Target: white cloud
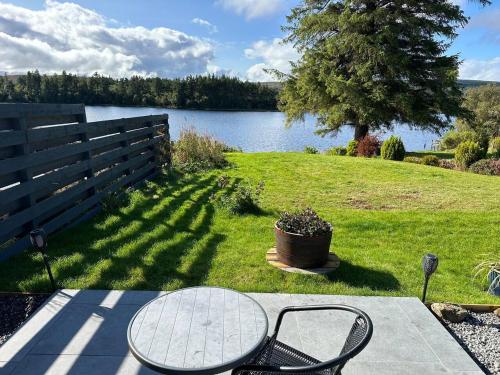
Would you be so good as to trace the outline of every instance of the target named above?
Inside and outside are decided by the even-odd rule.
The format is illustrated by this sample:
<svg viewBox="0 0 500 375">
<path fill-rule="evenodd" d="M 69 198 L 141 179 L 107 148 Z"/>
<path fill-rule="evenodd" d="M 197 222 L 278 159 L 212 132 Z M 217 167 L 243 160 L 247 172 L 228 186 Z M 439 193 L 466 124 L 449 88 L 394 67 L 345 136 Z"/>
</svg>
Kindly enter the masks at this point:
<svg viewBox="0 0 500 375">
<path fill-rule="evenodd" d="M 217 27 L 209 22 L 209 21 L 199 18 L 193 18 L 191 22 L 207 28 L 209 32 L 209 33 L 214 34 L 212 33 L 217 33 L 218 31 Z"/>
<path fill-rule="evenodd" d="M 205 73 L 208 65 L 213 58 L 214 48 L 211 43 L 175 30 L 162 27 L 149 29 L 140 26 L 134 27 L 110 27 L 114 23 L 96 12 L 73 3 L 61 3 L 51 0 L 47 0 L 43 10 L 32 10 L 8 4 L 0 3 L 0 70 L 11 72 L 21 72 L 36 68 L 43 72 L 52 73 L 64 70 L 81 74 L 91 74 L 96 72 L 117 77 L 135 75 L 174 77 Z"/>
<path fill-rule="evenodd" d="M 247 79 L 254 81 L 271 81 L 276 79 L 264 71 L 265 68 L 269 68 L 276 69 L 284 73 L 290 73 L 290 61 L 295 61 L 299 58 L 299 54 L 292 45 L 282 43 L 281 39 L 276 38 L 271 41 L 260 40 L 254 43 L 251 48 L 245 49 L 245 56 L 250 59 L 259 59 L 263 61 L 250 67 L 247 71 Z"/>
<path fill-rule="evenodd" d="M 207 72 L 208 74 L 212 74 L 218 76 L 223 76 L 235 77 L 239 77 L 238 73 L 231 69 L 225 69 L 220 67 L 220 66 L 212 64 L 207 65 Z"/>
<path fill-rule="evenodd" d="M 464 61 L 460 67 L 459 73 L 459 77 L 462 79 L 489 80 L 492 81 L 500 81 L 500 57 L 496 57 L 489 60 L 482 60 L 468 59 Z"/>
<path fill-rule="evenodd" d="M 244 15 L 248 20 L 261 17 L 269 16 L 274 14 L 278 12 L 284 8 L 284 0 L 217 0 L 215 4 L 222 6 L 225 10 L 229 10 L 234 12 L 239 15 Z"/>
</svg>

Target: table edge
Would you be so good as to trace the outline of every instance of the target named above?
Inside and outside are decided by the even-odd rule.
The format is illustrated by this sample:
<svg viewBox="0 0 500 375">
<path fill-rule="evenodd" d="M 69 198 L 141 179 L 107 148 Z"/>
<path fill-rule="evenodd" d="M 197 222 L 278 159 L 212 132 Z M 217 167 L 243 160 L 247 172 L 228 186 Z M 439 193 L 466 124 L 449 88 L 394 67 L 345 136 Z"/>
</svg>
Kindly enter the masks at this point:
<svg viewBox="0 0 500 375">
<path fill-rule="evenodd" d="M 167 374 L 192 375 L 214 375 L 234 368 L 245 363 L 256 355 L 264 346 L 268 337 L 269 322 L 267 314 L 261 304 L 257 302 L 254 298 L 245 293 L 225 287 L 199 286 L 182 288 L 167 293 L 154 298 L 143 305 L 139 309 L 133 316 L 128 324 L 127 333 L 127 341 L 129 349 L 134 357 L 144 366 L 161 373 Z M 164 365 L 146 358 L 136 350 L 131 338 L 131 328 L 135 319 L 144 308 L 158 299 L 165 297 L 169 294 L 176 292 L 192 289 L 198 289 L 200 288 L 207 288 L 228 290 L 243 295 L 251 300 L 260 308 L 264 315 L 265 319 L 265 326 L 264 333 L 259 343 L 252 349 L 242 354 L 242 356 L 224 364 L 207 367 L 193 368 L 189 368 L 173 367 Z"/>
</svg>

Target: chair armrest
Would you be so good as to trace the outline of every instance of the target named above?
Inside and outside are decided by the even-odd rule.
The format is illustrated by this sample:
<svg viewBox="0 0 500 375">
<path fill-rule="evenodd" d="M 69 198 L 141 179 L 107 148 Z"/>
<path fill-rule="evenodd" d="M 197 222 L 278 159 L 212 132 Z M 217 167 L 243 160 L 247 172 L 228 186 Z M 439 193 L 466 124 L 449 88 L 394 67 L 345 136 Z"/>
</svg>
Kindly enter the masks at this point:
<svg viewBox="0 0 500 375">
<path fill-rule="evenodd" d="M 279 314 L 274 329 L 273 336 L 277 336 L 280 327 L 285 314 L 291 312 L 310 311 L 333 310 L 342 310 L 351 312 L 359 315 L 359 310 L 356 309 L 349 306 L 337 304 L 331 304 L 329 305 L 317 305 L 295 306 L 289 306 L 282 309 Z"/>
</svg>

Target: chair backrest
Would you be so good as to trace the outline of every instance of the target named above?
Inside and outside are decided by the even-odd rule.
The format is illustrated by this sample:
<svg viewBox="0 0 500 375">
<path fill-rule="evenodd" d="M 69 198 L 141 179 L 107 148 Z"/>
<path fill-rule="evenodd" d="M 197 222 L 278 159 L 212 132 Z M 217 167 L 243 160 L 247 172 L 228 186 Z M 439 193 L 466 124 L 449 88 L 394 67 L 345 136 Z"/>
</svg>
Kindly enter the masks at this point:
<svg viewBox="0 0 500 375">
<path fill-rule="evenodd" d="M 371 324 L 363 315 L 358 315 L 354 321 L 348 336 L 341 350 L 339 355 L 341 356 L 351 351 L 362 344 L 361 351 L 366 345 L 370 338 L 367 334 L 372 329 Z M 332 373 L 335 375 L 340 374 L 342 369 L 350 358 L 344 362 L 340 364 L 332 369 Z"/>
</svg>

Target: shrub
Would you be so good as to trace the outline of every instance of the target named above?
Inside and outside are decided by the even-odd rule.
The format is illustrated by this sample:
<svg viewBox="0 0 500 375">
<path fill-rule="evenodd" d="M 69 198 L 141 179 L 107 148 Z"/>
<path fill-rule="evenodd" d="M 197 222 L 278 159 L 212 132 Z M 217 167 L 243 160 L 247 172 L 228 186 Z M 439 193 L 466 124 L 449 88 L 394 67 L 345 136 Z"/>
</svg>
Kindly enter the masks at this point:
<svg viewBox="0 0 500 375">
<path fill-rule="evenodd" d="M 351 156 L 356 156 L 357 154 L 358 141 L 354 140 L 350 140 L 346 148 L 346 155 Z"/>
<path fill-rule="evenodd" d="M 312 146 L 306 146 L 304 149 L 304 153 L 309 154 L 317 154 L 319 153 L 318 149 Z"/>
<path fill-rule="evenodd" d="M 223 152 L 228 153 L 243 153 L 243 149 L 241 147 L 237 146 L 230 146 L 223 143 L 222 144 L 223 148 Z"/>
<path fill-rule="evenodd" d="M 460 143 L 470 141 L 478 143 L 481 149 L 483 158 L 486 156 L 489 142 L 488 137 L 485 136 L 473 131 L 469 130 L 457 131 L 454 130 L 447 132 L 440 142 L 440 149 L 445 150 L 449 150 L 456 149 Z"/>
<path fill-rule="evenodd" d="M 469 170 L 471 172 L 485 175 L 489 175 L 500 176 L 500 160 L 492 159 L 482 159 L 470 165 Z"/>
<path fill-rule="evenodd" d="M 358 143 L 357 150 L 357 155 L 359 156 L 368 157 L 372 157 L 380 154 L 380 142 L 378 138 L 374 136 L 367 135 Z"/>
<path fill-rule="evenodd" d="M 439 166 L 439 160 L 440 160 L 437 156 L 433 155 L 425 155 L 421 160 L 421 164 L 431 166 Z"/>
<path fill-rule="evenodd" d="M 461 167 L 466 168 L 475 162 L 481 159 L 483 155 L 481 148 L 477 142 L 470 141 L 466 141 L 459 144 L 455 152 L 455 158 L 457 162 Z"/>
<path fill-rule="evenodd" d="M 224 154 L 224 150 L 227 146 L 208 135 L 199 135 L 194 128 L 181 130 L 180 136 L 178 141 L 174 143 L 173 152 L 173 162 L 175 167 L 186 172 L 194 172 L 198 171 L 225 167 L 228 163 Z"/>
<path fill-rule="evenodd" d="M 400 137 L 392 136 L 383 142 L 381 149 L 381 155 L 383 159 L 402 161 L 405 156 L 405 150 L 404 145 Z"/>
<path fill-rule="evenodd" d="M 305 210 L 296 212 L 282 212 L 276 224 L 277 227 L 283 231 L 291 233 L 300 234 L 306 236 L 315 236 L 331 232 L 332 230 L 332 225 L 319 217 L 313 209 L 307 207 Z"/>
<path fill-rule="evenodd" d="M 500 137 L 494 137 L 496 138 L 492 138 L 490 144 L 491 151 L 493 155 L 493 157 L 498 158 L 500 158 Z"/>
<path fill-rule="evenodd" d="M 454 170 L 457 169 L 457 165 L 454 159 L 440 159 L 439 162 L 439 166 L 442 168 L 450 169 Z"/>
<path fill-rule="evenodd" d="M 226 192 L 221 195 L 218 201 L 218 205 L 233 214 L 255 213 L 260 211 L 259 207 L 261 194 L 264 188 L 264 182 L 260 181 L 255 189 L 248 183 L 240 183 L 236 185 L 234 192 Z M 221 186 L 220 181 L 219 182 L 219 186 Z"/>
<path fill-rule="evenodd" d="M 157 147 L 157 153 L 156 162 L 160 168 L 167 167 L 169 171 L 172 164 L 172 156 L 173 144 L 170 140 L 170 137 L 166 137 L 165 128 L 162 127 L 158 130 L 161 137 Z"/>
<path fill-rule="evenodd" d="M 127 188 L 123 188 L 109 193 L 104 195 L 101 201 L 101 207 L 103 211 L 108 214 L 112 213 L 119 210 L 121 208 L 129 206 L 131 202 L 132 194 L 136 191 L 131 187 Z"/>
<path fill-rule="evenodd" d="M 334 147 L 327 150 L 326 153 L 328 155 L 339 155 L 341 156 L 346 155 L 347 151 L 345 147 L 339 146 L 338 147 Z"/>
<path fill-rule="evenodd" d="M 410 156 L 403 158 L 404 163 L 405 162 L 413 163 L 417 164 L 421 164 L 422 160 L 420 157 Z"/>
<path fill-rule="evenodd" d="M 440 141 L 440 150 L 452 150 L 458 147 L 460 143 L 468 141 L 477 141 L 476 134 L 472 131 L 461 131 L 451 130 L 444 135 Z"/>
</svg>

